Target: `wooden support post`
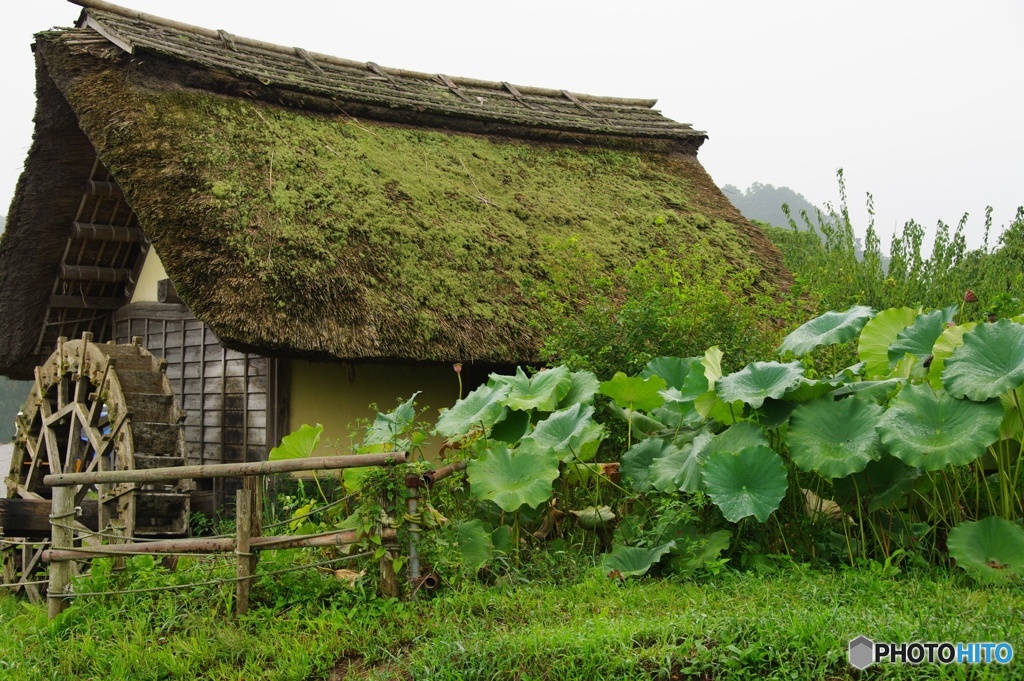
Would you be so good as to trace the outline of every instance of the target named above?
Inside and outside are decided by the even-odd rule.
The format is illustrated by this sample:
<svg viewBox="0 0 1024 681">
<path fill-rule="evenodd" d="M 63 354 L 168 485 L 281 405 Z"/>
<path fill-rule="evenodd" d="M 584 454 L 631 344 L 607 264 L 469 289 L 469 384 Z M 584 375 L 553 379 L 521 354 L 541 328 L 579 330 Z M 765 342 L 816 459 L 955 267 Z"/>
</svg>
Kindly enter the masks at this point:
<svg viewBox="0 0 1024 681">
<path fill-rule="evenodd" d="M 261 537 L 262 526 L 263 498 L 262 488 L 264 480 L 264 476 L 246 476 L 243 482 L 243 488 L 250 496 L 251 503 L 250 526 L 250 546 L 253 538 Z M 258 560 L 258 552 L 252 549 L 249 561 L 249 574 L 255 574 Z"/>
<path fill-rule="evenodd" d="M 382 544 L 385 548 L 386 552 L 380 560 L 380 572 L 381 576 L 380 587 L 381 592 L 384 596 L 392 598 L 399 598 L 401 595 L 400 585 L 396 574 L 394 568 L 393 560 L 390 555 L 391 547 L 386 545 L 382 539 Z M 394 511 L 388 507 L 388 500 L 382 495 L 379 500 L 381 505 L 389 515 Z"/>
<path fill-rule="evenodd" d="M 69 549 L 73 547 L 74 534 L 73 527 L 75 510 L 74 503 L 75 492 L 74 487 L 61 486 L 52 488 L 51 529 L 52 547 L 56 549 Z M 47 597 L 49 618 L 53 619 L 63 611 L 67 604 L 67 600 L 64 596 L 65 591 L 70 582 L 72 567 L 70 560 L 51 563 Z"/>
<path fill-rule="evenodd" d="M 252 491 L 248 489 L 244 489 L 236 491 L 236 543 L 235 552 L 237 556 L 237 572 L 235 612 L 236 616 L 244 615 L 248 612 L 251 569 L 251 557 L 250 534 L 252 517 L 253 497 Z"/>
</svg>

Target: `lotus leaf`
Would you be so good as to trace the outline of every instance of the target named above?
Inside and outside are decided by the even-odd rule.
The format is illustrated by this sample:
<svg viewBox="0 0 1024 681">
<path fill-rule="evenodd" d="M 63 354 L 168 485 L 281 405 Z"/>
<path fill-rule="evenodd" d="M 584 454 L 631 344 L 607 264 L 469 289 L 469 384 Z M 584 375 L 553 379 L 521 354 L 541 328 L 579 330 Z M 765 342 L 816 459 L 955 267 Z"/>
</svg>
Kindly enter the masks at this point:
<svg viewBox="0 0 1024 681">
<path fill-rule="evenodd" d="M 782 398 L 788 402 L 807 402 L 831 393 L 844 383 L 840 380 L 817 380 L 802 378 L 801 381 L 785 393 Z"/>
<path fill-rule="evenodd" d="M 504 418 L 506 410 L 504 402 L 511 388 L 505 384 L 483 385 L 456 403 L 453 407 L 442 412 L 435 427 L 435 432 L 445 438 L 452 438 L 465 435 L 477 428 L 489 428 Z"/>
<path fill-rule="evenodd" d="M 633 411 L 650 411 L 658 407 L 663 403 L 664 398 L 658 393 L 667 386 L 665 380 L 659 376 L 653 375 L 647 378 L 633 377 L 628 377 L 622 372 L 617 372 L 611 380 L 601 383 L 600 388 L 601 393 L 610 397 L 619 407 Z"/>
<path fill-rule="evenodd" d="M 836 401 L 827 397 L 799 405 L 791 417 L 787 439 L 792 460 L 802 470 L 816 472 L 827 478 L 839 478 L 864 470 L 870 461 L 879 459 L 883 452 L 875 427 L 884 410 L 879 405 L 853 398 Z"/>
<path fill-rule="evenodd" d="M 498 384 L 506 384 L 510 388 L 505 403 L 512 410 L 535 410 L 547 412 L 555 411 L 559 403 L 569 392 L 572 382 L 568 367 L 560 366 L 552 369 L 540 371 L 530 378 L 519 366 L 514 376 L 491 375 L 491 382 Z"/>
<path fill-rule="evenodd" d="M 671 430 L 665 423 L 651 416 L 636 412 L 632 412 L 622 408 L 612 402 L 607 405 L 608 412 L 620 419 L 624 423 L 630 424 L 634 434 L 641 433 L 647 436 L 652 436 L 666 433 Z"/>
<path fill-rule="evenodd" d="M 799 385 L 803 377 L 803 366 L 798 362 L 783 364 L 776 362 L 753 362 L 739 371 L 723 377 L 716 383 L 715 390 L 722 400 L 728 402 L 741 401 L 756 409 L 761 406 L 766 398 L 780 398 L 788 391 Z"/>
<path fill-rule="evenodd" d="M 519 441 L 529 430 L 531 425 L 530 412 L 505 410 L 505 417 L 492 427 L 490 435 L 492 439 L 499 440 L 513 445 Z"/>
<path fill-rule="evenodd" d="M 730 402 L 723 401 L 713 389 L 694 400 L 694 408 L 702 418 L 710 418 L 726 425 L 731 425 L 741 420 L 745 413 L 745 405 L 742 401 Z"/>
<path fill-rule="evenodd" d="M 869 377 L 887 375 L 890 367 L 889 356 L 889 348 L 901 332 L 913 323 L 918 314 L 918 310 L 906 307 L 884 309 L 866 323 L 861 332 L 858 345 L 858 357 L 866 363 L 865 372 Z"/>
<path fill-rule="evenodd" d="M 674 430 L 682 428 L 692 428 L 697 426 L 704 420 L 696 410 L 694 400 L 685 398 L 679 390 L 674 388 L 670 388 L 659 392 L 664 399 L 663 405 L 652 411 L 650 415 Z"/>
<path fill-rule="evenodd" d="M 950 395 L 978 401 L 984 401 L 1024 385 L 1024 325 L 1002 319 L 994 323 L 980 325 L 963 335 L 963 345 L 955 350 L 946 362 L 942 377 L 943 384 Z"/>
<path fill-rule="evenodd" d="M 386 414 L 378 412 L 373 423 L 368 427 L 362 443 L 358 449 L 358 453 L 377 453 L 390 451 L 396 449 L 408 449 L 409 440 L 400 438 L 413 424 L 416 416 L 415 399 L 420 393 L 415 392 L 410 399 L 400 405 L 394 410 Z"/>
<path fill-rule="evenodd" d="M 717 380 L 723 376 L 721 364 L 724 354 L 718 346 L 710 346 L 706 351 L 701 363 L 704 368 L 705 377 L 708 382 L 708 390 L 713 389 Z"/>
<path fill-rule="evenodd" d="M 616 518 L 615 514 L 608 505 L 598 507 L 590 506 L 580 510 L 570 510 L 570 513 L 575 516 L 580 527 L 589 530 L 593 530 L 607 526 Z"/>
<path fill-rule="evenodd" d="M 548 418 L 538 423 L 534 429 L 526 439 L 531 439 L 543 446 L 552 448 L 563 462 L 576 458 L 582 461 L 587 461 L 593 458 L 604 435 L 604 428 L 593 419 L 594 408 L 589 405 L 576 404 L 569 408 L 552 413 Z"/>
<path fill-rule="evenodd" d="M 754 411 L 751 415 L 751 420 L 764 428 L 772 429 L 778 428 L 787 423 L 798 403 L 794 401 L 767 399 L 760 409 Z"/>
<path fill-rule="evenodd" d="M 955 559 L 958 566 L 973 574 L 980 582 L 1001 584 L 1024 576 L 1024 529 L 1015 523 L 1005 519 L 993 516 L 976 522 L 961 522 L 949 532 L 947 543 L 950 555 Z"/>
<path fill-rule="evenodd" d="M 323 430 L 323 425 L 310 426 L 304 423 L 296 430 L 282 438 L 281 444 L 272 449 L 268 458 L 272 460 L 279 460 L 303 458 L 310 456 L 317 446 Z"/>
<path fill-rule="evenodd" d="M 576 404 L 592 404 L 600 384 L 594 373 L 584 370 L 571 372 L 569 390 L 558 403 L 558 409 L 564 409 Z"/>
<path fill-rule="evenodd" d="M 708 494 L 729 521 L 735 522 L 752 515 L 760 522 L 765 522 L 772 512 L 777 509 L 788 487 L 786 466 L 776 452 L 765 446 L 758 445 L 743 449 L 737 454 L 720 451 L 710 455 L 704 466 L 703 475 Z"/>
<path fill-rule="evenodd" d="M 938 389 L 942 388 L 942 373 L 945 367 L 945 362 L 953 353 L 955 349 L 963 345 L 963 335 L 977 326 L 977 322 L 969 322 L 964 324 L 946 328 L 934 344 L 932 351 L 932 361 L 929 368 L 929 381 L 933 388 Z"/>
<path fill-rule="evenodd" d="M 987 447 L 998 439 L 1004 411 L 999 401 L 977 402 L 956 399 L 942 391 L 933 390 L 928 384 L 906 386 L 892 403 L 879 422 L 877 428 L 882 441 L 890 453 L 910 465 L 925 471 L 939 470 L 949 465 L 964 465 L 983 455 Z"/>
<path fill-rule="evenodd" d="M 479 459 L 471 460 L 468 465 L 468 476 L 473 494 L 480 499 L 493 501 L 505 512 L 514 512 L 524 505 L 534 509 L 552 497 L 552 484 L 559 474 L 559 460 L 554 451 L 549 448 L 527 451 L 525 447 L 516 451 L 510 450 L 506 444 L 491 442 Z"/>
<path fill-rule="evenodd" d="M 854 306 L 843 312 L 830 311 L 805 323 L 787 336 L 778 350 L 779 355 L 789 351 L 799 357 L 809 353 L 819 346 L 844 343 L 854 339 L 874 313 L 871 308 L 863 306 Z"/>
<path fill-rule="evenodd" d="M 842 505 L 848 508 L 854 508 L 859 495 L 861 503 L 866 503 L 869 512 L 890 507 L 895 501 L 911 491 L 915 482 L 922 474 L 920 470 L 904 463 L 896 457 L 886 454 L 876 461 L 871 461 L 863 471 L 835 481 L 835 498 Z"/>
<path fill-rule="evenodd" d="M 833 396 L 837 398 L 849 395 L 854 395 L 859 399 L 879 404 L 884 406 L 906 383 L 906 378 L 891 378 L 883 380 L 855 382 L 841 386 L 834 390 Z"/>
<path fill-rule="evenodd" d="M 604 556 L 600 566 L 603 573 L 610 575 L 614 573 L 621 577 L 645 575 L 653 565 L 657 563 L 674 548 L 674 541 L 651 548 L 618 546 L 610 553 Z"/>
<path fill-rule="evenodd" d="M 913 324 L 901 331 L 888 350 L 888 362 L 890 366 L 894 364 L 908 354 L 912 354 L 919 358 L 925 358 L 932 355 L 933 345 L 956 315 L 959 308 L 955 305 L 944 309 L 936 310 L 918 316 Z"/>
<path fill-rule="evenodd" d="M 459 549 L 463 566 L 475 572 L 492 559 L 493 549 L 490 532 L 479 519 L 473 519 L 459 524 L 457 533 Z"/>
<path fill-rule="evenodd" d="M 623 480 L 635 491 L 643 493 L 650 491 L 653 486 L 653 474 L 652 465 L 654 461 L 670 453 L 675 449 L 674 445 L 659 438 L 647 438 L 635 444 L 622 455 L 620 469 Z"/>
<path fill-rule="evenodd" d="M 683 400 L 692 400 L 709 390 L 708 382 L 703 363 L 703 358 L 699 357 L 682 358 L 672 357 L 660 357 L 650 361 L 640 375 L 645 378 L 652 375 L 658 375 L 666 381 L 668 388 L 678 390 Z"/>
</svg>

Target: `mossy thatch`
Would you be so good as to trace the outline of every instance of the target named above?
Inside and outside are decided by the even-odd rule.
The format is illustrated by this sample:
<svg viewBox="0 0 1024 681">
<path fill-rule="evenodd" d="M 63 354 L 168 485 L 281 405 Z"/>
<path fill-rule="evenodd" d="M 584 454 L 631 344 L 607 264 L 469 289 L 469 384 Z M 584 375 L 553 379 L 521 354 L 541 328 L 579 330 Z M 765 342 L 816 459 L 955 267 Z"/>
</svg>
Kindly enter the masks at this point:
<svg viewBox="0 0 1024 681">
<path fill-rule="evenodd" d="M 694 156 L 675 146 L 648 141 L 542 141 L 398 124 L 303 108 L 270 103 L 265 95 L 250 98 L 217 94 L 198 70 L 150 55 L 145 59 L 103 58 L 69 49 L 56 34 L 42 34 L 37 52 L 105 165 L 117 179 L 184 301 L 225 343 L 262 352 L 345 359 L 396 358 L 416 360 L 516 362 L 534 360 L 547 324 L 531 289 L 563 265 L 564 243 L 584 251 L 599 278 L 660 248 L 671 253 L 696 242 L 709 243 L 736 269 L 760 269 L 763 282 L 777 283 L 785 277 L 776 249 L 727 202 Z"/>
</svg>

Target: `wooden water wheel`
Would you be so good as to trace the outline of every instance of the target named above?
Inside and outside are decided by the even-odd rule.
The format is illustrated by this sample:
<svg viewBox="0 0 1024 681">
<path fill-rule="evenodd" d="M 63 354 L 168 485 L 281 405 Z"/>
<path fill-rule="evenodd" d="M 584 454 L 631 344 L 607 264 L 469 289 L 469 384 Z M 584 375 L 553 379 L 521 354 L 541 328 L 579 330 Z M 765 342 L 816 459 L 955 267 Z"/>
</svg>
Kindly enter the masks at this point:
<svg viewBox="0 0 1024 681">
<path fill-rule="evenodd" d="M 19 417 L 10 471 L 6 483 L 9 509 L 4 520 L 4 583 L 27 591 L 30 597 L 39 597 L 39 590 L 29 583 L 31 575 L 39 569 L 41 552 L 48 546 L 50 489 L 41 482 L 49 473 L 139 469 L 183 465 L 186 457 L 182 427 L 183 413 L 175 399 L 162 362 L 140 346 L 137 338 L 129 345 L 94 344 L 89 333 L 79 340 L 58 339 L 58 348 L 35 372 L 35 382 Z M 78 528 L 85 543 L 109 543 L 111 539 L 185 536 L 188 530 L 190 480 L 173 484 L 82 485 L 75 490 L 76 517 L 67 519 Z"/>
</svg>

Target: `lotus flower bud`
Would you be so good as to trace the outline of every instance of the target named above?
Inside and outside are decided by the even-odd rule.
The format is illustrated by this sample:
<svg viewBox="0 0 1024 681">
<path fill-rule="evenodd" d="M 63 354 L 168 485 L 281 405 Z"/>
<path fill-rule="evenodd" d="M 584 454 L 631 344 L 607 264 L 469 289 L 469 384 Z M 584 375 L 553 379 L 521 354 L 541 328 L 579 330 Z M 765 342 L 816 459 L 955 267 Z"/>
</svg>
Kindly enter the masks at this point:
<svg viewBox="0 0 1024 681">
<path fill-rule="evenodd" d="M 979 300 L 977 296 L 972 290 L 968 289 L 964 295 L 964 303 L 975 303 Z"/>
<path fill-rule="evenodd" d="M 456 374 L 461 374 L 462 368 L 462 364 L 460 363 L 454 363 L 453 368 Z"/>
</svg>

